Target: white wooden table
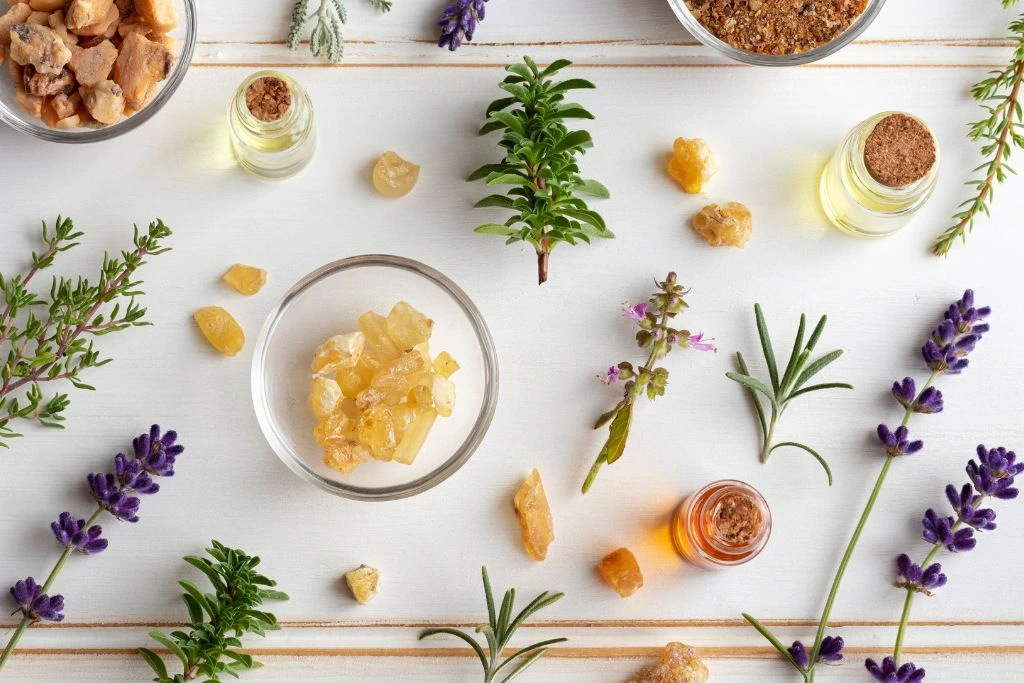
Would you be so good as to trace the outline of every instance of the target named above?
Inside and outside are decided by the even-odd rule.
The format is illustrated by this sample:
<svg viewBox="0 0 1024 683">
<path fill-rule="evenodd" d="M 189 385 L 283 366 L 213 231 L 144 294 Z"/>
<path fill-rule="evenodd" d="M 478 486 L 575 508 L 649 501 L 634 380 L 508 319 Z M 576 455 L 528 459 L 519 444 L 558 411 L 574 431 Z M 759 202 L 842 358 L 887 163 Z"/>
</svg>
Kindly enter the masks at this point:
<svg viewBox="0 0 1024 683">
<path fill-rule="evenodd" d="M 476 623 L 484 616 L 478 568 L 486 562 L 497 585 L 568 593 L 522 636 L 569 635 L 571 642 L 536 665 L 531 681 L 621 681 L 670 639 L 702 647 L 717 681 L 790 681 L 794 678 L 738 615 L 745 610 L 778 624 L 783 640 L 810 636 L 836 562 L 881 463 L 872 429 L 897 415 L 885 392 L 895 377 L 922 374 L 916 350 L 943 307 L 969 285 L 994 306 L 993 327 L 963 377 L 946 380 L 947 412 L 915 423 L 927 453 L 898 464 L 860 546 L 833 614 L 852 661 L 824 679 L 863 680 L 862 658 L 890 651 L 902 593 L 891 587 L 893 557 L 901 551 L 922 555 L 918 521 L 924 508 L 943 505 L 942 487 L 963 480 L 963 465 L 977 443 L 1022 447 L 1020 302 L 1022 184 L 1013 182 L 1000 192 L 992 217 L 946 262 L 927 255 L 927 246 L 959 202 L 977 151 L 963 136 L 964 124 L 978 115 L 967 86 L 1009 56 L 1001 36 L 1011 16 L 993 0 L 893 0 L 860 42 L 811 69 L 761 70 L 724 63 L 683 33 L 663 0 L 494 0 L 474 44 L 453 55 L 432 46 L 442 0 L 398 0 L 387 17 L 351 0 L 345 64 L 332 68 L 283 48 L 289 1 L 202 2 L 196 61 L 175 100 L 142 130 L 102 146 L 62 149 L 0 130 L 4 207 L 0 272 L 19 268 L 35 243 L 38 221 L 67 213 L 88 231 L 88 241 L 63 263 L 77 273 L 130 239 L 130 226 L 160 216 L 175 229 L 174 250 L 144 271 L 153 326 L 102 340 L 116 362 L 91 376 L 95 395 L 75 395 L 66 432 L 33 430 L 0 458 L 0 577 L 6 582 L 47 571 L 57 554 L 47 525 L 61 510 L 86 511 L 85 479 L 152 422 L 177 429 L 188 449 L 161 494 L 144 502 L 139 525 L 107 524 L 112 547 L 100 557 L 72 561 L 56 585 L 68 602 L 65 624 L 29 630 L 6 675 L 18 681 L 139 681 L 149 674 L 134 650 L 153 626 L 179 623 L 184 615 L 173 580 L 188 573 L 180 556 L 199 552 L 212 537 L 259 554 L 293 600 L 276 609 L 286 629 L 251 645 L 268 666 L 249 680 L 478 681 L 474 662 L 450 642 L 417 643 L 423 624 Z M 226 304 L 253 338 L 273 302 L 296 279 L 329 259 L 383 250 L 434 264 L 463 286 L 484 312 L 500 350 L 502 381 L 500 406 L 484 446 L 454 478 L 418 498 L 380 505 L 334 499 L 295 478 L 265 445 L 252 412 L 248 385 L 250 347 L 234 360 L 217 357 L 201 342 L 189 316 L 200 305 Z M 568 56 L 599 88 L 579 98 L 598 115 L 584 170 L 609 185 L 614 197 L 598 206 L 619 239 L 555 253 L 550 284 L 535 287 L 533 255 L 471 232 L 488 214 L 471 208 L 483 189 L 462 179 L 495 155 L 494 139 L 473 136 L 506 63 L 527 53 L 542 61 Z M 1024 508 L 1000 504 L 1000 529 L 983 537 L 976 552 L 946 562 L 950 584 L 939 596 L 917 602 L 906 652 L 937 681 L 1020 681 L 1024 657 Z M 944 169 L 937 194 L 910 229 L 882 242 L 856 241 L 828 228 L 815 200 L 818 172 L 840 138 L 854 123 L 885 109 L 905 109 L 928 119 L 941 140 Z M 577 489 L 601 441 L 588 424 L 616 398 L 592 378 L 603 366 L 636 355 L 616 305 L 648 294 L 651 279 L 674 268 L 693 290 L 688 323 L 717 336 L 723 353 L 672 355 L 670 392 L 657 406 L 642 405 L 628 451 L 583 499 Z M 768 466 L 758 465 L 755 424 L 743 392 L 723 377 L 737 348 L 756 356 L 751 306 L 763 303 L 777 335 L 790 336 L 800 312 L 831 314 L 824 344 L 848 349 L 831 376 L 857 383 L 857 392 L 807 401 L 788 416 L 783 430 L 825 450 L 837 475 L 831 491 L 811 459 L 780 452 Z M 309 88 L 320 120 L 320 147 L 314 164 L 291 183 L 264 185 L 239 172 L 228 152 L 223 110 L 239 80 L 263 64 L 287 68 Z M 709 574 L 682 563 L 667 543 L 666 518 L 680 497 L 715 478 L 745 478 L 763 491 L 775 509 L 775 535 L 761 557 L 744 567 Z M 724 163 L 710 198 L 746 201 L 756 214 L 756 234 L 744 251 L 709 250 L 683 224 L 704 199 L 682 195 L 663 175 L 660 158 L 678 135 L 707 137 Z M 559 535 L 543 565 L 524 556 L 510 500 L 515 487 L 534 465 L 542 469 Z M 402 202 L 381 201 L 367 182 L 370 162 L 392 147 L 424 166 L 420 186 Z M 647 585 L 628 601 L 616 598 L 592 570 L 600 556 L 621 544 L 633 548 L 643 567 Z M 232 297 L 217 280 L 225 267 L 239 261 L 268 267 L 271 281 L 258 298 Z M 371 606 L 354 605 L 339 577 L 362 561 L 383 569 L 383 590 Z"/>
</svg>

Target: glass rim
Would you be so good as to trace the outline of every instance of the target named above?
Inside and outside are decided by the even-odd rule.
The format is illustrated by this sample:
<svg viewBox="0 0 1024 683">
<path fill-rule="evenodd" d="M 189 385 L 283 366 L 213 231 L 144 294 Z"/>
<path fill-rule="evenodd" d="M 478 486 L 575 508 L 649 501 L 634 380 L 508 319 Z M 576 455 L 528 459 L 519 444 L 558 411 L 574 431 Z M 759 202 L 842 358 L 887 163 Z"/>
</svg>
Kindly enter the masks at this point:
<svg viewBox="0 0 1024 683">
<path fill-rule="evenodd" d="M 497 354 L 493 339 L 480 311 L 464 291 L 440 271 L 412 259 L 388 254 L 367 254 L 333 261 L 320 267 L 303 277 L 285 293 L 268 315 L 260 331 L 254 350 L 250 379 L 253 404 L 259 426 L 268 444 L 282 462 L 302 479 L 328 492 L 348 499 L 368 501 L 388 501 L 411 497 L 436 487 L 460 469 L 478 449 L 491 424 L 497 405 L 499 382 Z M 450 457 L 429 473 L 406 483 L 379 487 L 355 486 L 324 477 L 311 469 L 282 441 L 273 428 L 263 379 L 268 344 L 277 326 L 283 318 L 291 301 L 312 286 L 337 273 L 365 267 L 395 268 L 413 273 L 431 282 L 451 297 L 467 317 L 475 333 L 484 360 L 484 398 L 476 420 L 468 436 Z"/>
<path fill-rule="evenodd" d="M 70 144 L 85 144 L 109 140 L 139 128 L 157 114 L 176 92 L 190 67 L 197 41 L 197 12 L 195 0 L 180 0 L 184 10 L 183 23 L 185 34 L 181 40 L 181 48 L 172 71 L 166 82 L 148 104 L 131 116 L 123 119 L 114 124 L 94 129 L 63 130 L 50 128 L 43 124 L 36 125 L 26 116 L 21 115 L 14 109 L 17 105 L 0 100 L 0 121 L 17 132 L 50 142 Z"/>
<path fill-rule="evenodd" d="M 870 4 L 848 29 L 825 44 L 803 52 L 781 55 L 764 54 L 740 49 L 730 45 L 716 36 L 697 20 L 688 7 L 685 0 L 667 0 L 670 6 L 680 22 L 688 32 L 702 44 L 735 61 L 750 65 L 774 67 L 795 66 L 812 63 L 834 54 L 852 42 L 864 32 L 875 20 L 885 4 L 885 0 L 868 0 Z"/>
<path fill-rule="evenodd" d="M 685 518 L 688 533 L 696 534 L 697 532 L 692 526 L 689 512 L 706 492 L 718 489 L 712 497 L 702 503 L 701 512 L 721 495 L 731 490 L 741 490 L 749 496 L 761 512 L 764 525 L 757 537 L 741 550 L 726 547 L 713 538 L 705 536 L 706 540 L 717 550 L 732 557 L 728 559 L 721 559 L 706 553 L 701 553 L 703 559 L 712 564 L 726 567 L 742 564 L 753 559 L 760 554 L 770 539 L 772 530 L 772 518 L 770 508 L 765 497 L 753 486 L 745 482 L 732 479 L 723 479 L 708 483 L 689 496 L 686 502 L 687 512 Z"/>
</svg>

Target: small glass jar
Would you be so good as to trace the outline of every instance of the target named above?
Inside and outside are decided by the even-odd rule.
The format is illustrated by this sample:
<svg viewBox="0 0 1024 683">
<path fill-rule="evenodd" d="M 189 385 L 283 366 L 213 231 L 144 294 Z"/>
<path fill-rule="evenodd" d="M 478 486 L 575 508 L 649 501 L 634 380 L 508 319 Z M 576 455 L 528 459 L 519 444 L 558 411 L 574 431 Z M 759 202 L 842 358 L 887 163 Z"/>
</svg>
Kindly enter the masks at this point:
<svg viewBox="0 0 1024 683">
<path fill-rule="evenodd" d="M 900 187 L 887 186 L 874 178 L 867 168 L 865 161 L 865 144 L 878 123 L 889 116 L 901 114 L 915 120 L 931 132 L 920 119 L 901 112 L 883 112 L 866 120 L 849 132 L 828 163 L 821 177 L 820 194 L 823 210 L 834 225 L 846 233 L 860 237 L 881 237 L 889 235 L 905 227 L 932 195 L 937 184 L 939 162 L 937 143 L 934 163 L 924 176 L 908 185 Z"/>
<path fill-rule="evenodd" d="M 236 91 L 228 110 L 228 118 L 232 150 L 238 163 L 246 172 L 263 179 L 276 180 L 293 176 L 307 166 L 313 158 L 316 147 L 316 128 L 312 102 L 307 92 L 291 77 L 276 71 L 267 70 L 254 73 L 245 79 Z M 253 114 L 247 103 L 247 93 L 252 83 L 263 78 L 278 79 L 286 84 L 291 94 L 291 100 L 286 111 L 276 120 L 264 121 Z"/>
<path fill-rule="evenodd" d="M 673 515 L 670 532 L 675 548 L 684 559 L 704 568 L 720 568 L 746 563 L 758 555 L 768 542 L 772 526 L 770 510 L 764 498 L 756 489 L 742 482 L 731 480 L 721 480 L 709 484 L 682 501 Z"/>
</svg>

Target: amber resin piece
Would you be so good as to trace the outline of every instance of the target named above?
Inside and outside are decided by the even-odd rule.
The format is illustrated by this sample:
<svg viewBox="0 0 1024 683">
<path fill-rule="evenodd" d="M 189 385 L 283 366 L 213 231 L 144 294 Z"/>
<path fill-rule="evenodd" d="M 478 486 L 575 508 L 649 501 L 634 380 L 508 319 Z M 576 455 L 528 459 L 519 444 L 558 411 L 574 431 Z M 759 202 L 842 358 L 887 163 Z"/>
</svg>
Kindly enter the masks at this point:
<svg viewBox="0 0 1024 683">
<path fill-rule="evenodd" d="M 345 368 L 354 368 L 359 361 L 365 347 L 366 340 L 363 334 L 358 331 L 343 335 L 337 335 L 324 342 L 315 352 L 311 367 L 313 373 L 333 373 Z"/>
<path fill-rule="evenodd" d="M 124 40 L 113 69 L 113 79 L 123 90 L 127 104 L 137 111 L 145 106 L 155 89 L 156 84 L 166 78 L 172 69 L 173 56 L 168 49 L 161 44 L 150 40 L 138 33 L 130 33 Z"/>
<path fill-rule="evenodd" d="M 735 202 L 730 202 L 722 205 L 709 204 L 693 217 L 691 224 L 694 230 L 712 246 L 728 246 L 743 247 L 750 238 L 753 228 L 752 214 L 745 205 Z"/>
<path fill-rule="evenodd" d="M 675 140 L 673 146 L 673 154 L 668 165 L 668 173 L 682 188 L 685 192 L 693 194 L 700 193 L 708 181 L 720 168 L 719 161 L 705 140 L 699 138 L 689 139 L 680 137 Z"/>
<path fill-rule="evenodd" d="M 236 355 L 244 347 L 245 339 L 244 333 L 241 327 L 231 314 L 223 308 L 218 306 L 211 306 L 199 310 L 194 313 L 194 319 L 205 338 L 216 350 L 225 355 L 230 356 Z"/>
<path fill-rule="evenodd" d="M 360 604 L 366 604 L 377 595 L 380 581 L 380 571 L 365 564 L 345 574 L 346 582 L 356 601 Z"/>
<path fill-rule="evenodd" d="M 378 193 L 387 198 L 399 198 L 408 194 L 418 182 L 420 166 L 407 161 L 394 152 L 388 151 L 383 154 L 374 166 L 372 176 L 373 184 Z"/>
<path fill-rule="evenodd" d="M 627 682 L 630 683 L 706 683 L 709 679 L 709 671 L 695 649 L 678 642 L 667 644 L 659 662 L 645 668 Z"/>
<path fill-rule="evenodd" d="M 241 264 L 235 264 L 223 275 L 223 280 L 229 285 L 241 294 L 248 296 L 256 295 L 266 283 L 267 279 L 267 272 L 262 269 Z"/>
<path fill-rule="evenodd" d="M 643 586 L 643 576 L 636 558 L 629 549 L 622 547 L 605 556 L 597 565 L 597 569 L 603 580 L 623 598 L 631 596 Z"/>
<path fill-rule="evenodd" d="M 324 419 L 331 415 L 335 410 L 342 398 L 341 388 L 335 380 L 322 377 L 314 377 L 309 399 L 309 405 L 315 417 L 319 419 Z"/>
<path fill-rule="evenodd" d="M 524 548 L 529 556 L 538 561 L 546 560 L 548 547 L 555 538 L 550 508 L 538 470 L 534 469 L 517 491 L 514 498 L 514 506 L 522 528 L 522 537 Z"/>
<path fill-rule="evenodd" d="M 423 314 L 406 302 L 400 301 L 393 306 L 386 319 L 386 330 L 389 337 L 403 350 L 408 350 L 428 341 L 431 337 L 434 321 Z"/>
</svg>

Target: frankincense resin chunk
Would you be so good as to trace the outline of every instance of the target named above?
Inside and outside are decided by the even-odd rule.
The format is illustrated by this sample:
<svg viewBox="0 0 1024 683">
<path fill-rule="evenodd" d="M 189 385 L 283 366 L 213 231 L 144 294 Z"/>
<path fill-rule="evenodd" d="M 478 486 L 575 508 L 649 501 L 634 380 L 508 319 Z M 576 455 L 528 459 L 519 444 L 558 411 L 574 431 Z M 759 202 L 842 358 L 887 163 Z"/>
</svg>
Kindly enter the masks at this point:
<svg viewBox="0 0 1024 683">
<path fill-rule="evenodd" d="M 677 138 L 673 146 L 673 154 L 668 165 L 668 173 L 682 188 L 686 192 L 692 194 L 700 193 L 708 181 L 720 168 L 719 161 L 705 140 L 698 138 L 693 139 Z"/>
<path fill-rule="evenodd" d="M 402 159 L 396 152 L 388 151 L 383 154 L 374 167 L 372 176 L 373 184 L 378 193 L 387 198 L 396 198 L 403 197 L 411 191 L 418 181 L 420 170 L 420 166 Z"/>
<path fill-rule="evenodd" d="M 241 294 L 248 296 L 254 295 L 259 292 L 266 283 L 267 279 L 267 272 L 262 269 L 251 266 L 239 264 L 235 264 L 227 271 L 223 277 L 224 281 Z"/>
<path fill-rule="evenodd" d="M 694 230 L 713 247 L 724 246 L 743 247 L 750 238 L 753 227 L 752 213 L 745 205 L 735 202 L 730 202 L 722 205 L 712 204 L 706 206 L 697 214 L 693 218 L 691 223 Z"/>
<path fill-rule="evenodd" d="M 345 574 L 345 578 L 349 588 L 357 602 L 361 604 L 366 604 L 377 595 L 380 579 L 380 571 L 365 564 Z"/>
<path fill-rule="evenodd" d="M 672 642 L 667 645 L 658 663 L 647 667 L 630 679 L 627 683 L 706 683 L 709 679 L 709 671 L 695 649 L 678 642 Z"/>
<path fill-rule="evenodd" d="M 597 565 L 597 569 L 603 580 L 623 598 L 631 596 L 643 586 L 643 577 L 638 563 L 632 552 L 626 548 L 622 547 L 605 556 Z"/>
<path fill-rule="evenodd" d="M 217 306 L 211 306 L 196 311 L 193 317 L 205 338 L 216 350 L 225 355 L 230 356 L 236 355 L 244 347 L 245 337 L 242 328 L 230 313 L 221 307 Z"/>
<path fill-rule="evenodd" d="M 555 538 L 551 512 L 539 471 L 534 469 L 517 491 L 514 498 L 514 507 L 522 527 L 522 542 L 528 555 L 539 562 L 546 559 L 548 548 Z"/>
</svg>

